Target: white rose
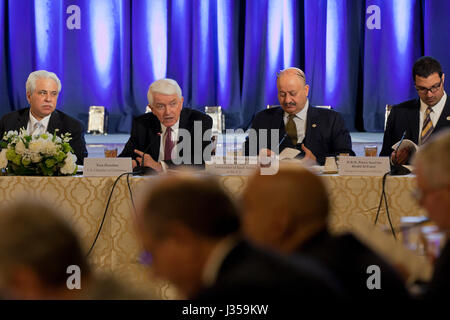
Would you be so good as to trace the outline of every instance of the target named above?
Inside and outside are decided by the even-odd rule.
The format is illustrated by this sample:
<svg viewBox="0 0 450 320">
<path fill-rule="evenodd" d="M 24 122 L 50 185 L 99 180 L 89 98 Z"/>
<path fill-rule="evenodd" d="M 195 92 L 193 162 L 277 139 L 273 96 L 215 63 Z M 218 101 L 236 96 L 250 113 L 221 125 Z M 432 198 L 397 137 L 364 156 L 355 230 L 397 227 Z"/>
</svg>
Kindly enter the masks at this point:
<svg viewBox="0 0 450 320">
<path fill-rule="evenodd" d="M 76 168 L 76 156 L 69 152 L 65 160 L 63 167 L 61 167 L 60 172 L 63 174 L 73 174 Z"/>
<path fill-rule="evenodd" d="M 26 152 L 26 148 L 22 140 L 19 140 L 16 145 L 15 148 L 15 152 L 18 154 L 22 155 Z"/>
<path fill-rule="evenodd" d="M 41 151 L 43 147 L 42 140 L 38 139 L 39 140 L 35 140 L 31 142 L 30 141 L 29 148 L 30 152 L 33 153 L 37 153 L 41 152 Z"/>
<path fill-rule="evenodd" d="M 8 161 L 6 157 L 6 155 L 7 149 L 5 148 L 1 150 L 0 155 L 0 168 L 3 169 L 7 167 Z"/>
<path fill-rule="evenodd" d="M 53 156 L 57 154 L 57 146 L 51 141 L 45 140 L 41 140 L 42 142 L 42 150 L 41 152 L 49 156 Z"/>
<path fill-rule="evenodd" d="M 41 155 L 38 153 L 33 153 L 35 152 L 31 153 L 30 157 L 32 162 L 35 163 L 39 163 L 42 159 Z"/>
</svg>

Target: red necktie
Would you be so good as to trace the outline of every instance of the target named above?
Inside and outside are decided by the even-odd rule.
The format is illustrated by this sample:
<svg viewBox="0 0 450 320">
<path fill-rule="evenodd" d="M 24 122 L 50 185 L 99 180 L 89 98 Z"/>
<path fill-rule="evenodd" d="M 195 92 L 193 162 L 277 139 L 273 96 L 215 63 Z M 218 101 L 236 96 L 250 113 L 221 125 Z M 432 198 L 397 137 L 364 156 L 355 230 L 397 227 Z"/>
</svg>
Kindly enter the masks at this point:
<svg viewBox="0 0 450 320">
<path fill-rule="evenodd" d="M 171 160 L 171 155 L 173 148 L 174 145 L 172 140 L 171 135 L 172 130 L 171 127 L 167 127 L 166 132 L 165 142 L 164 153 L 164 160 L 167 161 Z"/>
</svg>

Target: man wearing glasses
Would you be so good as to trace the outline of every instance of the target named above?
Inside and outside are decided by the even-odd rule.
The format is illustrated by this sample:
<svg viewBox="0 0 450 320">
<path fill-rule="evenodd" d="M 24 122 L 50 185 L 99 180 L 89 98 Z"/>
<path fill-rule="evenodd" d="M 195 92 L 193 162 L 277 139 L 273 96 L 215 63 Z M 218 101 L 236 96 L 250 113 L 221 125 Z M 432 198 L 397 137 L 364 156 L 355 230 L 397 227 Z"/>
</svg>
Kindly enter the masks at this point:
<svg viewBox="0 0 450 320">
<path fill-rule="evenodd" d="M 435 262 L 433 275 L 431 280 L 424 295 L 425 298 L 434 300 L 443 298 L 447 295 L 450 288 L 450 180 L 450 129 L 446 129 L 436 135 L 422 148 L 418 152 L 414 158 L 413 162 L 417 179 L 417 191 L 415 195 L 420 205 L 427 211 L 429 219 L 434 222 L 441 232 L 446 235 L 446 242 L 441 249 L 438 259 Z"/>
<path fill-rule="evenodd" d="M 413 152 L 412 149 L 405 148 L 398 151 L 398 153 L 392 151 L 392 146 L 401 139 L 405 132 L 405 139 L 408 139 L 419 145 L 426 143 L 430 136 L 443 129 L 450 126 L 450 102 L 444 90 L 444 84 L 445 74 L 443 74 L 441 65 L 437 60 L 431 57 L 422 57 L 416 61 L 413 67 L 413 80 L 420 99 L 413 99 L 394 106 L 388 118 L 385 132 L 383 140 L 383 146 L 379 156 L 391 156 L 392 161 L 399 164 L 403 164 L 408 163 Z"/>
</svg>

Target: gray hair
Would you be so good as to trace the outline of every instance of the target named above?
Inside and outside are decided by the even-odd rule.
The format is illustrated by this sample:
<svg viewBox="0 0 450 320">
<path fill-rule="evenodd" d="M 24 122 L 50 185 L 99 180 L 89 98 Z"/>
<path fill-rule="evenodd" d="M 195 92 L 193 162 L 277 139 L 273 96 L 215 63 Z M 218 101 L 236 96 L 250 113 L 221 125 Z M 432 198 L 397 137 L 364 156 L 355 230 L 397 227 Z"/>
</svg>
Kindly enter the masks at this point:
<svg viewBox="0 0 450 320">
<path fill-rule="evenodd" d="M 42 78 L 51 79 L 55 81 L 58 87 L 58 95 L 61 90 L 61 83 L 59 79 L 55 73 L 44 70 L 40 70 L 30 73 L 30 74 L 26 82 L 26 92 L 32 94 L 34 91 L 36 87 L 36 80 Z"/>
<path fill-rule="evenodd" d="M 182 92 L 180 87 L 176 81 L 175 80 L 166 78 L 167 79 L 161 79 L 154 82 L 150 85 L 148 91 L 147 96 L 149 104 L 151 107 L 153 104 L 153 94 L 156 93 L 166 95 L 172 95 L 176 94 L 180 100 L 182 96 Z"/>
<path fill-rule="evenodd" d="M 420 168 L 423 170 L 424 176 L 429 184 L 438 188 L 450 184 L 450 129 L 446 129 L 438 134 L 432 136 L 428 142 L 421 147 L 414 157 L 413 162 L 414 166 L 420 165 Z"/>
<path fill-rule="evenodd" d="M 277 80 L 281 76 L 286 73 L 293 73 L 295 74 L 302 80 L 306 83 L 306 78 L 305 74 L 301 69 L 294 67 L 288 67 L 288 68 L 281 70 L 278 72 L 277 73 Z"/>
</svg>

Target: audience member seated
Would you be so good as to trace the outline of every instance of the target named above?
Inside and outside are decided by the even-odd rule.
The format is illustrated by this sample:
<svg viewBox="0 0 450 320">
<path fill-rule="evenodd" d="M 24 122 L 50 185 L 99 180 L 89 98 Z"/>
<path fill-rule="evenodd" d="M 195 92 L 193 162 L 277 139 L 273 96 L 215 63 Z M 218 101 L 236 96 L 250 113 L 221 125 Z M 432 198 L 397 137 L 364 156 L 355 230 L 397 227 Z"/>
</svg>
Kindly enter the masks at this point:
<svg viewBox="0 0 450 320">
<path fill-rule="evenodd" d="M 39 202 L 20 202 L 0 209 L 0 298 L 7 299 L 33 300 L 90 299 L 142 299 L 144 296 L 125 286 L 111 277 L 94 275 L 86 259 L 76 235 L 68 223 L 61 217 L 61 213 Z"/>
<path fill-rule="evenodd" d="M 151 112 L 136 117 L 133 122 L 130 137 L 119 157 L 133 157 L 133 169 L 138 168 L 142 164 L 145 169 L 146 173 L 162 172 L 177 165 L 196 165 L 201 168 L 206 161 L 210 159 L 211 151 L 207 147 L 211 145 L 211 138 L 212 118 L 199 111 L 183 107 L 182 91 L 177 82 L 171 79 L 160 79 L 150 85 L 147 96 Z"/>
<path fill-rule="evenodd" d="M 440 254 L 435 264 L 434 273 L 424 297 L 431 300 L 447 298 L 450 288 L 450 186 L 450 128 L 431 138 L 427 144 L 420 148 L 413 161 L 417 180 L 418 193 L 417 194 L 420 205 L 425 208 L 430 219 L 438 226 L 441 231 L 445 233 L 447 241 Z"/>
<path fill-rule="evenodd" d="M 355 155 L 352 149 L 351 137 L 340 114 L 335 111 L 311 106 L 307 97 L 309 89 L 303 71 L 297 68 L 287 68 L 279 73 L 277 79 L 278 98 L 281 106 L 264 110 L 255 115 L 251 128 L 257 133 L 253 138 L 250 132 L 244 146 L 246 155 L 255 156 L 263 149 L 268 149 L 272 152 L 277 153 L 288 147 L 297 149 L 301 152 L 298 157 L 303 157 L 323 165 L 327 156 L 337 156 L 342 153 L 350 155 Z M 267 130 L 267 138 L 260 139 L 261 130 Z"/>
<path fill-rule="evenodd" d="M 320 261 L 329 268 L 340 282 L 349 297 L 361 299 L 384 298 L 392 298 L 399 299 L 408 297 L 404 284 L 392 267 L 371 250 L 364 245 L 351 234 L 345 234 L 338 236 L 331 235 L 327 228 L 330 206 L 326 188 L 321 178 L 304 168 L 288 165 L 282 165 L 276 175 L 255 175 L 251 177 L 243 194 L 243 230 L 248 239 L 254 243 L 287 255 L 307 255 Z M 380 288 L 370 289 L 368 283 L 377 284 L 368 279 L 374 271 L 367 272 L 370 266 L 378 266 L 380 273 Z"/>
<path fill-rule="evenodd" d="M 339 289 L 330 275 L 317 263 L 305 258 L 289 259 L 254 247 L 241 238 L 239 212 L 235 204 L 219 184 L 215 178 L 198 175 L 194 176 L 183 173 L 161 177 L 150 185 L 150 189 L 144 193 L 138 211 L 137 231 L 145 249 L 152 257 L 152 270 L 155 275 L 175 284 L 184 297 L 203 300 L 249 301 L 270 301 L 282 299 L 294 299 L 300 301 L 315 299 L 336 297 Z M 302 304 L 302 309 L 309 306 Z"/>
</svg>

